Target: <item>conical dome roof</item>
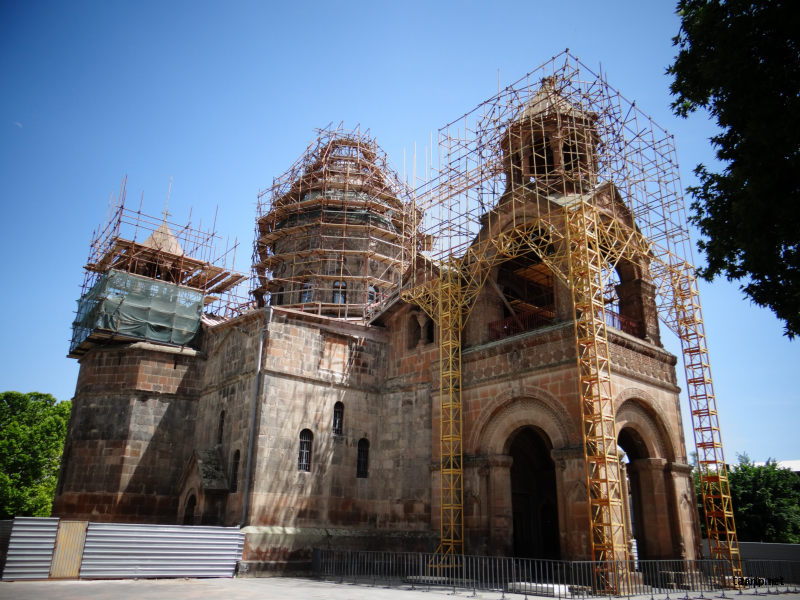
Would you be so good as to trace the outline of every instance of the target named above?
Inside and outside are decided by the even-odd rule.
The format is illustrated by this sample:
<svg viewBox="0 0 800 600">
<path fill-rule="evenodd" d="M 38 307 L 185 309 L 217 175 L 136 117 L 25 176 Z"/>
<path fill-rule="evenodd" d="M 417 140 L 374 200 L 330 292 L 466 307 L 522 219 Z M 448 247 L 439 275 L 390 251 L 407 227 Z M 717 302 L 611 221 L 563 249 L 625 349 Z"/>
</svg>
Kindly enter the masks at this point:
<svg viewBox="0 0 800 600">
<path fill-rule="evenodd" d="M 156 250 L 178 256 L 183 256 L 184 252 L 177 239 L 168 226 L 166 222 L 163 222 L 141 245 Z"/>
<path fill-rule="evenodd" d="M 519 121 L 535 118 L 539 118 L 557 113 L 570 116 L 579 119 L 591 119 L 595 117 L 594 113 L 584 111 L 578 108 L 562 96 L 557 86 L 557 77 L 547 77 L 542 80 L 540 90 L 526 103 L 517 119 Z"/>
</svg>

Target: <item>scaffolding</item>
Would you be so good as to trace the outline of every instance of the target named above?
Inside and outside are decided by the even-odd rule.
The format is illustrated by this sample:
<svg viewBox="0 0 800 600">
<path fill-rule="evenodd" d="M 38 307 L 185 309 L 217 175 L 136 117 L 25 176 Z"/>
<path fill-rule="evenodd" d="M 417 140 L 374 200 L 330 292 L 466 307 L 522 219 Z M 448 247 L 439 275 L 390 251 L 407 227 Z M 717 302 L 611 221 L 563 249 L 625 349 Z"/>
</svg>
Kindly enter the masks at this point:
<svg viewBox="0 0 800 600">
<path fill-rule="evenodd" d="M 214 231 L 169 222 L 166 209 L 161 217 L 155 217 L 127 206 L 127 178 L 123 178 L 119 194 L 110 204 L 108 220 L 93 233 L 70 345 L 69 357 L 79 358 L 95 345 L 115 341 L 132 341 L 143 339 L 183 346 L 191 342 L 199 329 L 203 314 L 216 320 L 235 316 L 253 307 L 240 290 L 246 276 L 231 269 L 235 261 L 236 241 L 217 256 L 216 249 L 219 238 Z"/>
<path fill-rule="evenodd" d="M 524 256 L 550 271 L 558 284 L 569 290 L 574 330 L 585 461 L 591 558 L 609 565 L 629 558 L 611 377 L 608 328 L 638 319 L 637 335 L 658 343 L 657 327 L 647 330 L 641 308 L 632 307 L 620 291 L 630 280 L 651 291 L 654 310 L 681 341 L 698 458 L 703 502 L 712 558 L 727 560 L 740 574 L 740 560 L 694 267 L 672 137 L 567 50 L 438 131 L 438 164 L 433 177 L 416 191 L 416 209 L 426 216 L 411 232 L 413 247 L 424 248 L 413 276 L 405 284 L 400 297 L 421 307 L 440 327 L 441 483 L 441 556 L 463 554 L 463 473 L 461 379 L 461 334 L 477 297 L 493 269 Z M 620 592 L 619 574 L 611 567 L 597 575 L 603 589 Z"/>
<path fill-rule="evenodd" d="M 259 194 L 253 260 L 253 294 L 259 306 L 273 304 L 344 319 L 367 320 L 378 306 L 399 287 L 410 253 L 410 241 L 416 215 L 410 211 L 410 190 L 389 167 L 385 154 L 366 131 L 345 129 L 341 125 L 319 130 L 316 138 L 297 161 L 282 175 L 274 179 L 272 186 Z"/>
</svg>

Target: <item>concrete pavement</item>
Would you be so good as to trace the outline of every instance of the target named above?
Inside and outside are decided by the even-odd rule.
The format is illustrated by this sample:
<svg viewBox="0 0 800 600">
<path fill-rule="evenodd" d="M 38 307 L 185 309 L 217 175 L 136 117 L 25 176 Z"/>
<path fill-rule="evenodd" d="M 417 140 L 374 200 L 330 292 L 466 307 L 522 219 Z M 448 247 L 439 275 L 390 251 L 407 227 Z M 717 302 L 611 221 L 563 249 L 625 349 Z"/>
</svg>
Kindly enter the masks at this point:
<svg viewBox="0 0 800 600">
<path fill-rule="evenodd" d="M 344 584 L 300 578 L 242 578 L 238 579 L 201 579 L 117 580 L 98 581 L 82 580 L 56 581 L 0 582 L 0 599 L 5 600 L 294 600 L 443 600 L 475 598 L 485 600 L 500 600 L 504 596 L 498 592 L 479 592 L 473 596 L 472 591 L 458 590 L 453 594 L 451 589 L 441 588 L 422 589 L 398 588 L 389 589 L 378 586 Z M 772 597 L 784 600 L 800 600 L 800 593 L 765 594 L 763 589 L 759 595 L 750 590 L 740 594 L 726 593 L 730 600 L 755 600 Z M 507 600 L 523 600 L 525 595 L 505 593 Z M 671 600 L 680 600 L 685 597 L 684 591 L 672 595 Z M 688 597 L 692 600 L 704 598 L 699 592 L 692 592 Z M 705 594 L 705 599 L 714 600 L 720 595 Z M 650 600 L 650 595 L 638 597 L 642 600 Z M 657 600 L 666 600 L 662 594 Z"/>
</svg>

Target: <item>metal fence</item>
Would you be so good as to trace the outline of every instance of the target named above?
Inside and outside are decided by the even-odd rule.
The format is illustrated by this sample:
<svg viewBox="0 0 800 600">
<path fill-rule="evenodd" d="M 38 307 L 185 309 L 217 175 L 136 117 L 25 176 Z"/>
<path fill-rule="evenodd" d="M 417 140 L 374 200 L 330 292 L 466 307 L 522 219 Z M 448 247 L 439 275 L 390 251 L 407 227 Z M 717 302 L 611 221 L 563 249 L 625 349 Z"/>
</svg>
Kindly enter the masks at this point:
<svg viewBox="0 0 800 600">
<path fill-rule="evenodd" d="M 7 520 L 0 520 L 0 576 L 4 569 L 13 523 L 12 518 Z"/>
<path fill-rule="evenodd" d="M 242 554 L 245 535 L 236 527 L 190 526 L 110 523 L 90 523 L 74 521 L 61 521 L 57 518 L 29 518 L 17 517 L 11 522 L 0 522 L 0 571 L 3 580 L 70 578 L 96 579 L 100 578 L 191 577 L 232 577 Z M 8 542 L 4 565 L 2 547 L 7 534 Z"/>
<path fill-rule="evenodd" d="M 80 570 L 80 577 L 84 579 L 111 578 L 210 577 L 231 577 L 242 554 L 244 536 L 237 527 L 123 524 L 109 523 L 89 523 Z"/>
<path fill-rule="evenodd" d="M 707 560 L 648 560 L 607 562 L 547 560 L 461 555 L 444 557 L 433 554 L 314 550 L 314 571 L 317 576 L 326 580 L 397 587 L 420 588 L 442 587 L 465 590 L 510 593 L 561 598 L 583 598 L 614 595 L 654 595 L 681 592 L 734 592 L 746 588 L 797 592 L 800 585 L 800 563 L 784 561 L 745 561 L 743 578 L 734 577 L 728 564 L 723 561 Z"/>
<path fill-rule="evenodd" d="M 2 575 L 3 580 L 13 579 L 18 580 L 47 578 L 49 574 L 55 541 L 58 529 L 59 518 L 16 517 L 13 521 L 10 533 L 6 557 Z"/>
</svg>

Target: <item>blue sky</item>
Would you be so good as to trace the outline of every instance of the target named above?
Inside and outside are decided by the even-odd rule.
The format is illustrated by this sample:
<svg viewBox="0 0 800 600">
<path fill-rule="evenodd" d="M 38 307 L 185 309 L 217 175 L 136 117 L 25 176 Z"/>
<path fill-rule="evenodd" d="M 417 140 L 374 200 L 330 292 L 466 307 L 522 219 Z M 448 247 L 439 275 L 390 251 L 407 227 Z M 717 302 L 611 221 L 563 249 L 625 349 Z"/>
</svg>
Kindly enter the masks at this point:
<svg viewBox="0 0 800 600">
<path fill-rule="evenodd" d="M 240 241 L 238 268 L 248 271 L 256 195 L 293 162 L 311 140 L 316 128 L 339 122 L 369 128 L 400 171 L 404 149 L 410 154 L 416 141 L 419 154 L 432 133 L 497 91 L 498 77 L 505 86 L 567 47 L 592 69 L 601 65 L 610 83 L 675 136 L 684 185 L 693 183 L 692 167 L 700 162 L 714 164 L 708 140 L 715 128 L 702 114 L 683 121 L 670 114 L 667 68 L 675 52 L 670 42 L 679 25 L 672 2 L 357 2 L 42 2 L 0 0 L 0 199 L 4 227 L 0 242 L 4 344 L 0 345 L 0 390 L 43 391 L 68 400 L 74 391 L 78 362 L 66 358 L 70 327 L 92 231 L 105 217 L 108 200 L 127 173 L 129 198 L 144 195 L 144 211 L 159 214 L 172 177 L 171 212 L 175 221 L 185 220 L 193 206 L 193 221 L 210 222 L 218 205 L 217 231 Z M 746 301 L 733 283 L 702 284 L 703 303 L 727 457 L 747 451 L 754 460 L 800 458 L 797 430 L 800 390 L 795 381 L 800 359 L 800 342 L 788 342 L 773 314 Z"/>
</svg>

